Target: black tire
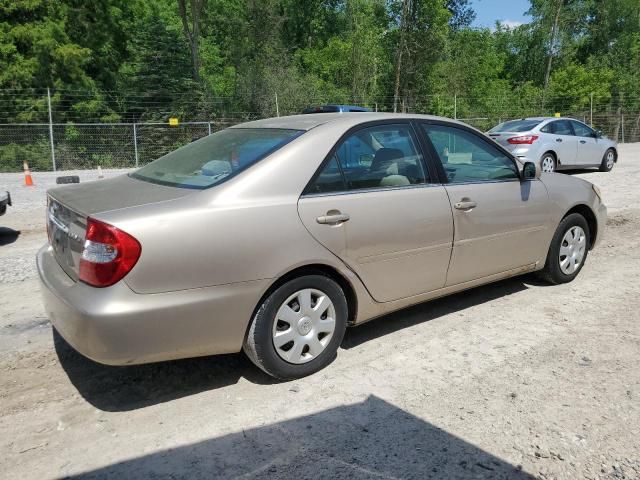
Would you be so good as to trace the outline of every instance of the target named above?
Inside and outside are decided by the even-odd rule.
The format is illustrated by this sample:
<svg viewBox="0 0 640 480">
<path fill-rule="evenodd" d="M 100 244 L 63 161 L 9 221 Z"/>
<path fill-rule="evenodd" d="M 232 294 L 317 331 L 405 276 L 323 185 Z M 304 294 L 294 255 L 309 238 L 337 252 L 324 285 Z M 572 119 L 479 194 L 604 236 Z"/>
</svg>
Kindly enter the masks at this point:
<svg viewBox="0 0 640 480">
<path fill-rule="evenodd" d="M 540 162 L 541 171 L 548 173 L 556 172 L 557 170 L 557 159 L 554 153 L 552 152 L 547 152 L 542 155 Z M 545 161 L 549 161 L 552 166 L 552 170 L 550 172 L 549 170 L 545 170 Z"/>
<path fill-rule="evenodd" d="M 348 312 L 348 306 L 346 298 L 340 286 L 329 277 L 322 275 L 307 275 L 289 281 L 280 286 L 267 296 L 257 310 L 250 327 L 243 348 L 250 360 L 269 375 L 284 380 L 299 378 L 315 373 L 330 364 L 335 358 L 339 347 L 343 339 L 347 324 Z M 329 342 L 319 355 L 306 363 L 296 364 L 285 361 L 277 352 L 273 342 L 272 331 L 278 309 L 290 296 L 301 290 L 309 288 L 319 290 L 328 296 L 335 309 L 335 329 Z"/>
<path fill-rule="evenodd" d="M 555 232 L 550 245 L 546 261 L 544 268 L 537 273 L 540 278 L 551 284 L 559 284 L 571 282 L 578 276 L 587 259 L 590 242 L 590 233 L 587 221 L 581 214 L 573 213 L 564 218 L 560 223 Z M 564 236 L 569 230 L 577 225 L 585 232 L 586 240 L 586 245 L 583 259 L 580 264 L 574 272 L 569 274 L 564 273 L 560 266 L 560 249 L 562 245 Z"/>
<path fill-rule="evenodd" d="M 610 148 L 606 151 L 604 155 L 600 166 L 599 169 L 602 172 L 607 172 L 611 171 L 617 159 L 617 156 L 615 150 Z M 608 162 L 608 158 L 609 154 L 613 154 L 613 161 L 612 163 Z"/>
</svg>

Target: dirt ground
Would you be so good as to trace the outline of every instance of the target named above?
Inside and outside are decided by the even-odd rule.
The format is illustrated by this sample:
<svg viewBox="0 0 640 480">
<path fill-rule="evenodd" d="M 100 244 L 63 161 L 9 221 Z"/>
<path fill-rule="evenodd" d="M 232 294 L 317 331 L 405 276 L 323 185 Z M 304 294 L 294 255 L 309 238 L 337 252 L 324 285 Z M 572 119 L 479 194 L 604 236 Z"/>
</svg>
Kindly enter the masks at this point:
<svg viewBox="0 0 640 480">
<path fill-rule="evenodd" d="M 581 275 L 572 284 L 548 287 L 529 276 L 503 281 L 396 313 L 348 331 L 336 362 L 318 374 L 295 382 L 274 383 L 240 354 L 132 367 L 105 367 L 83 358 L 54 335 L 42 308 L 32 257 L 44 241 L 44 189 L 55 181 L 52 174 L 35 174 L 36 189 L 22 188 L 20 175 L 0 174 L 0 188 L 9 187 L 17 204 L 0 221 L 0 469 L 4 478 L 41 479 L 68 477 L 109 478 L 546 478 L 640 478 L 640 187 L 640 144 L 622 146 L 620 161 L 611 173 L 571 172 L 599 185 L 611 212 L 605 239 L 590 255 Z"/>
</svg>

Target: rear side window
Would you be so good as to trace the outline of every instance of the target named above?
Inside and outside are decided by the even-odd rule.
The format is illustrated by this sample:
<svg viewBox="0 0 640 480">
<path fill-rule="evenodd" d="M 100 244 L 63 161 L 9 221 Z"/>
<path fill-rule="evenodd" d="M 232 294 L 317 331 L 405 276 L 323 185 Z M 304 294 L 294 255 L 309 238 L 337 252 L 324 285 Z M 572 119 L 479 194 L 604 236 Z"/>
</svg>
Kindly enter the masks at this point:
<svg viewBox="0 0 640 480">
<path fill-rule="evenodd" d="M 326 165 L 316 178 L 315 180 L 305 193 L 309 194 L 316 193 L 327 193 L 338 192 L 346 190 L 346 185 L 344 181 L 344 178 L 338 164 L 337 157 L 334 155 L 333 157 Z"/>
<path fill-rule="evenodd" d="M 423 162 L 412 127 L 406 123 L 395 125 L 378 125 L 358 130 L 339 143 L 333 158 L 325 166 L 305 193 L 321 193 L 397 187 L 424 184 L 428 182 L 428 177 L 423 166 Z M 342 184 L 336 179 L 339 172 L 342 176 Z"/>
<path fill-rule="evenodd" d="M 522 119 L 520 120 L 513 120 L 504 122 L 493 128 L 489 132 L 493 133 L 504 132 L 525 132 L 530 130 L 536 127 L 541 123 L 540 120 L 530 120 Z"/>
<path fill-rule="evenodd" d="M 545 133 L 549 133 L 559 135 L 568 135 L 573 136 L 574 134 L 573 130 L 569 121 L 565 120 L 557 120 L 559 121 L 554 121 L 544 126 L 541 131 Z"/>
<path fill-rule="evenodd" d="M 488 141 L 463 129 L 442 125 L 422 125 L 439 157 L 447 176 L 449 183 L 490 182 L 519 179 L 518 171 L 513 161 L 494 146 Z"/>
<path fill-rule="evenodd" d="M 303 133 L 303 131 L 286 129 L 248 128 L 230 128 L 218 132 L 186 145 L 150 163 L 130 175 L 134 178 L 164 185 L 183 188 L 204 189 L 220 183 L 229 177 L 245 169 L 274 152 Z"/>
<path fill-rule="evenodd" d="M 418 149 L 416 140 L 411 126 L 407 124 L 388 124 L 369 127 L 358 130 L 344 140 L 339 144 L 334 157 L 325 167 L 307 193 L 312 193 L 326 191 L 327 180 L 334 173 L 334 160 L 339 163 L 339 168 L 343 176 L 344 188 L 349 191 L 407 186 L 427 183 L 428 179 L 423 164 L 422 156 Z"/>
</svg>

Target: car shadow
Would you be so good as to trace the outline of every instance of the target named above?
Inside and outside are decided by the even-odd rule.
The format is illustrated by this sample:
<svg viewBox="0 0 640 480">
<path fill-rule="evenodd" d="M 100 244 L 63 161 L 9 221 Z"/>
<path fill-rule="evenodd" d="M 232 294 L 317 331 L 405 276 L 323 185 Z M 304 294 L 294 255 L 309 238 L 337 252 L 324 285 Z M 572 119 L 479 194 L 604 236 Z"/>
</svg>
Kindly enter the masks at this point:
<svg viewBox="0 0 640 480">
<path fill-rule="evenodd" d="M 105 411 L 128 411 L 166 402 L 205 391 L 221 388 L 235 384 L 242 378 L 259 385 L 273 384 L 280 382 L 261 371 L 243 353 L 203 357 L 131 366 L 108 366 L 93 361 L 76 352 L 53 328 L 53 342 L 60 364 L 74 386 L 85 400 L 98 409 Z M 381 317 L 357 327 L 347 329 L 341 348 L 350 349 L 405 328 L 525 290 L 530 285 L 539 283 L 532 274 L 479 287 L 404 309 Z"/>
<path fill-rule="evenodd" d="M 277 382 L 252 364 L 244 354 L 234 354 L 202 357 L 132 366 L 108 366 L 93 361 L 74 350 L 53 328 L 53 343 L 61 365 L 71 382 L 85 400 L 98 409 L 105 411 L 129 411 L 232 385 L 244 378 L 256 384 L 269 384 Z"/>
<path fill-rule="evenodd" d="M 0 246 L 4 246 L 13 243 L 17 240 L 21 233 L 20 231 L 17 231 L 7 227 L 0 227 Z"/>
<path fill-rule="evenodd" d="M 432 478 L 529 480 L 535 477 L 523 471 L 521 465 L 514 465 L 478 447 L 375 396 L 370 396 L 362 402 L 329 409 L 313 414 L 205 440 L 200 442 L 157 451 L 109 465 L 68 478 L 98 479 L 182 478 L 323 479 L 347 478 L 354 479 L 382 478 L 387 479 L 407 478 L 424 479 Z"/>
<path fill-rule="evenodd" d="M 380 317 L 356 327 L 348 329 L 341 346 L 346 349 L 354 348 L 366 342 L 418 324 L 430 321 L 434 319 L 503 297 L 514 294 L 527 289 L 529 285 L 543 285 L 532 275 L 525 275 L 478 287 L 406 308 Z"/>
<path fill-rule="evenodd" d="M 570 175 L 584 174 L 595 173 L 600 173 L 599 169 L 597 168 L 588 168 L 584 169 L 572 169 L 562 170 L 557 173 L 562 173 Z"/>
</svg>

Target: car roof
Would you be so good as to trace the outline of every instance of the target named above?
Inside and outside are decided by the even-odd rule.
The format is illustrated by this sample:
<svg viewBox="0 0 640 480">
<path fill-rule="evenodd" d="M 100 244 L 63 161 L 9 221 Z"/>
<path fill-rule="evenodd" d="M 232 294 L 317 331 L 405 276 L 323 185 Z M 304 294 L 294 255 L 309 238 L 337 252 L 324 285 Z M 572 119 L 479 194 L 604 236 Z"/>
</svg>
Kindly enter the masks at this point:
<svg viewBox="0 0 640 480">
<path fill-rule="evenodd" d="M 545 117 L 541 116 L 542 117 L 534 117 L 518 118 L 510 120 L 508 121 L 527 120 L 537 121 L 558 120 L 573 120 L 578 121 L 582 123 L 580 120 L 570 117 L 560 116 L 562 117 L 549 116 Z"/>
<path fill-rule="evenodd" d="M 437 116 L 414 114 L 371 112 L 344 112 L 342 113 L 328 113 L 304 114 L 270 118 L 252 121 L 236 125 L 230 128 L 266 128 L 285 129 L 310 130 L 324 124 L 341 124 L 346 128 L 350 128 L 359 124 L 374 121 L 382 120 L 405 119 L 438 120 L 465 125 L 461 122 L 451 119 Z"/>
</svg>

